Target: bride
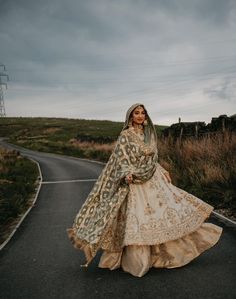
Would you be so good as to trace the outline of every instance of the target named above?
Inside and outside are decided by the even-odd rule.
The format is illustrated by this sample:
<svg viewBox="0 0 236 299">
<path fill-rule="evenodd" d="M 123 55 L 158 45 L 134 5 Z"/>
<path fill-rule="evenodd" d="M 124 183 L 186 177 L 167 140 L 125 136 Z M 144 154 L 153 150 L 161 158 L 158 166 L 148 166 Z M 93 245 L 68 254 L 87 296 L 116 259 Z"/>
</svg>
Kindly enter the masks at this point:
<svg viewBox="0 0 236 299">
<path fill-rule="evenodd" d="M 169 173 L 158 162 L 157 135 L 152 121 L 144 105 L 140 103 L 136 103 L 129 108 L 126 114 L 126 119 L 122 130 L 117 140 L 116 145 L 109 159 L 84 203 L 77 214 L 72 227 L 67 229 L 68 235 L 74 247 L 83 250 L 86 257 L 86 263 L 80 266 L 87 267 L 94 257 L 99 249 L 103 250 L 98 267 L 113 270 L 121 267 L 124 271 L 138 277 L 145 275 L 151 267 L 160 268 L 174 268 L 186 265 L 203 252 L 216 244 L 221 236 L 223 229 L 215 224 L 204 222 L 210 215 L 214 207 L 193 195 L 173 185 Z"/>
</svg>

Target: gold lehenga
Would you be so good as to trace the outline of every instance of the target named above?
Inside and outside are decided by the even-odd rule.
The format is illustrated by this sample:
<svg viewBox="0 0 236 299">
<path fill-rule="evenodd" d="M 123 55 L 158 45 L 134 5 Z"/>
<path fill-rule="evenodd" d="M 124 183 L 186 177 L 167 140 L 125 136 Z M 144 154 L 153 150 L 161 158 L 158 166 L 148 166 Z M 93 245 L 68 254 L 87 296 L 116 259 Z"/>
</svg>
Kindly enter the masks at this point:
<svg viewBox="0 0 236 299">
<path fill-rule="evenodd" d="M 188 263 L 204 251 L 216 244 L 220 237 L 223 229 L 219 226 L 209 223 L 204 223 L 213 210 L 212 206 L 193 195 L 169 183 L 165 175 L 166 170 L 158 163 L 157 135 L 154 125 L 146 109 L 145 110 L 146 117 L 144 125 L 143 135 L 136 133 L 130 121 L 133 110 L 140 105 L 145 108 L 143 104 L 137 103 L 128 108 L 124 125 L 109 159 L 85 201 L 76 215 L 72 227 L 67 229 L 68 236 L 75 248 L 84 251 L 86 262 L 84 266 L 88 266 L 100 248 L 103 252 L 98 267 L 113 269 L 120 267 L 125 271 L 139 277 L 143 276 L 150 267 L 174 268 L 182 266 Z M 130 174 L 134 177 L 130 186 L 125 181 L 125 177 Z"/>
<path fill-rule="evenodd" d="M 173 268 L 185 265 L 201 254 L 201 253 L 215 245 L 218 241 L 222 233 L 222 228 L 214 224 L 203 222 L 208 218 L 214 207 L 191 194 L 179 188 L 168 182 L 164 174 L 165 171 L 158 162 L 156 170 L 151 179 L 142 184 L 130 184 L 130 191 L 127 197 L 127 200 L 123 202 L 120 208 L 120 213 L 123 217 L 125 223 L 124 228 L 123 245 L 122 249 L 118 251 L 112 250 L 104 250 L 100 259 L 99 268 L 108 268 L 112 270 L 122 267 L 123 270 L 130 273 L 135 276 L 141 277 L 148 271 L 150 267 L 163 268 Z M 141 140 L 144 135 L 137 135 Z"/>
</svg>

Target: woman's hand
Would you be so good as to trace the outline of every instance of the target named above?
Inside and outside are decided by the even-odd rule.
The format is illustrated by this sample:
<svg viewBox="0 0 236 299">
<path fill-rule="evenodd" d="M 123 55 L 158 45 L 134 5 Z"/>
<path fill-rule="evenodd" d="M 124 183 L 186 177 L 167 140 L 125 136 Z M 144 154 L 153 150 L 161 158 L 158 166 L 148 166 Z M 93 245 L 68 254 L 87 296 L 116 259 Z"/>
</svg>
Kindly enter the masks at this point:
<svg viewBox="0 0 236 299">
<path fill-rule="evenodd" d="M 171 183 L 171 178 L 169 174 L 169 172 L 165 172 L 164 174 L 168 181 L 168 183 Z"/>
<path fill-rule="evenodd" d="M 133 179 L 132 174 L 128 174 L 130 175 L 127 175 L 125 179 L 126 181 L 126 182 L 130 184 L 131 183 Z"/>
</svg>

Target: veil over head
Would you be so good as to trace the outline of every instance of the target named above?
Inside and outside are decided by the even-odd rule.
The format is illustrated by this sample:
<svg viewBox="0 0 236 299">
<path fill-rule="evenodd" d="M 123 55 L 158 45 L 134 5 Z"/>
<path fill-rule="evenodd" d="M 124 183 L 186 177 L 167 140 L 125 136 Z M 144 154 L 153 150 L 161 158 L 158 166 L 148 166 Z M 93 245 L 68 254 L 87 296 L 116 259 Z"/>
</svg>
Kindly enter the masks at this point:
<svg viewBox="0 0 236 299">
<path fill-rule="evenodd" d="M 125 213 L 130 187 L 125 179 L 127 175 L 132 174 L 133 179 L 132 184 L 142 184 L 150 180 L 158 169 L 159 169 L 163 178 L 166 171 L 158 162 L 157 135 L 152 121 L 143 104 L 137 102 L 129 108 L 126 114 L 125 123 L 110 157 L 85 201 L 79 210 L 74 220 L 72 227 L 67 229 L 67 234 L 73 245 L 77 249 L 83 250 L 86 258 L 86 262 L 83 266 L 88 266 L 100 248 L 111 252 L 120 252 L 123 250 L 126 227 Z M 154 230 L 160 236 L 159 243 L 174 239 L 182 235 L 195 230 L 209 214 L 212 210 L 211 206 L 188 194 L 183 194 L 187 201 L 193 204 L 194 210 L 183 207 L 183 211 L 179 214 L 171 209 L 163 210 L 168 213 L 157 221 L 159 222 L 151 222 L 151 226 Z M 138 106 L 142 106 L 145 110 L 147 123 L 144 127 L 144 142 L 133 128 L 129 126 L 130 117 L 133 110 Z M 172 191 L 174 195 L 179 189 L 171 189 L 174 185 L 169 185 L 165 195 L 169 197 Z M 175 207 L 182 194 L 177 193 L 173 198 Z M 184 219 L 181 224 L 179 221 L 180 217 L 175 215 L 180 215 Z M 159 232 L 159 226 L 161 229 L 161 235 Z M 154 223 L 158 223 L 157 227 Z"/>
<path fill-rule="evenodd" d="M 122 131 L 128 128 L 130 119 L 135 108 L 139 107 L 137 106 L 141 106 L 143 107 L 145 111 L 147 124 L 145 125 L 144 126 L 144 142 L 148 144 L 149 145 L 157 146 L 157 136 L 155 128 L 153 123 L 148 113 L 146 108 L 145 108 L 144 104 L 140 103 L 136 103 L 131 106 L 130 107 L 127 111 L 125 120 L 124 125 L 122 129 Z"/>
<path fill-rule="evenodd" d="M 123 201 L 127 198 L 130 189 L 129 184 L 126 183 L 125 178 L 128 174 L 132 173 L 133 177 L 133 183 L 144 183 L 152 177 L 157 167 L 158 152 L 156 144 L 156 134 L 154 126 L 143 104 L 137 103 L 129 108 L 126 114 L 126 119 L 122 130 L 118 138 L 114 149 L 107 163 L 103 169 L 87 198 L 77 214 L 72 227 L 67 229 L 67 233 L 75 248 L 83 250 L 87 261 L 86 265 L 91 262 L 99 248 L 116 251 L 122 249 L 122 236 L 124 233 L 124 227 L 118 222 L 119 210 Z M 144 128 L 145 143 L 139 138 L 132 128 L 129 128 L 129 119 L 133 110 L 140 105 L 145 109 L 147 123 Z M 111 232 L 117 231 L 117 236 Z M 114 229 L 115 225 L 118 229 Z"/>
</svg>

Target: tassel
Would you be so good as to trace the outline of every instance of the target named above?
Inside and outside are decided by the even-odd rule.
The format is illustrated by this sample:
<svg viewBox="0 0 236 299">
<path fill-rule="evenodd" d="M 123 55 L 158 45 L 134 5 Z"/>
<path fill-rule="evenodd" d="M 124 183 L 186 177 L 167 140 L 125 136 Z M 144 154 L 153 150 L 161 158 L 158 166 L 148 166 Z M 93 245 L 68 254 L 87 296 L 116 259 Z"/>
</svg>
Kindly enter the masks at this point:
<svg viewBox="0 0 236 299">
<path fill-rule="evenodd" d="M 81 266 L 79 267 L 83 267 L 87 268 L 89 264 L 89 262 L 88 262 L 84 264 L 79 265 Z"/>
</svg>

